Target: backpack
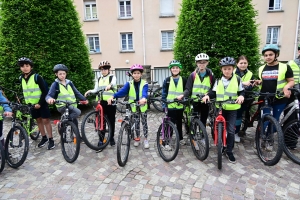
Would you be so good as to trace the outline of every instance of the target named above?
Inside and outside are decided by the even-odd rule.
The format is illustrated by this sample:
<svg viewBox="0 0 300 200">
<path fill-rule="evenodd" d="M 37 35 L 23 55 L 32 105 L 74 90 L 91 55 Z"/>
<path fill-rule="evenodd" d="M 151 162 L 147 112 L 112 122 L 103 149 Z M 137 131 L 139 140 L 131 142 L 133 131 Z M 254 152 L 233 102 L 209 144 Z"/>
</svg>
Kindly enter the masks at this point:
<svg viewBox="0 0 300 200">
<path fill-rule="evenodd" d="M 48 84 L 42 76 L 40 76 L 42 79 L 47 92 L 48 94 L 49 89 L 49 85 Z M 37 85 L 38 83 L 38 81 L 37 81 L 39 73 L 38 75 L 37 72 L 34 76 L 34 80 Z M 19 76 L 19 79 L 22 84 L 22 76 L 23 75 Z"/>
</svg>

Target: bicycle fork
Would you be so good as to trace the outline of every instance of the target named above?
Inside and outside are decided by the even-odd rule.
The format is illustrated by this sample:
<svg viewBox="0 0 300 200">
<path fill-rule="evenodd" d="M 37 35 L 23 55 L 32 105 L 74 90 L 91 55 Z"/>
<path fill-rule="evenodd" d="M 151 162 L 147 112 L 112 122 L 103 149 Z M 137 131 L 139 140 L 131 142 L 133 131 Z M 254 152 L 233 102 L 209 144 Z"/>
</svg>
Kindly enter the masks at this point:
<svg viewBox="0 0 300 200">
<path fill-rule="evenodd" d="M 95 126 L 96 130 L 99 130 L 99 117 L 100 119 L 100 131 L 103 131 L 104 127 L 103 126 L 103 120 L 104 122 L 103 117 L 103 109 L 101 109 L 96 111 L 100 112 L 100 117 L 99 115 L 95 117 L 97 118 L 96 119 Z"/>
<path fill-rule="evenodd" d="M 222 123 L 223 128 L 222 133 L 223 146 L 225 147 L 227 146 L 226 135 L 226 122 L 224 118 L 225 117 L 219 116 L 217 116 L 214 126 L 214 145 L 218 146 L 217 145 L 217 143 L 219 139 L 218 136 L 218 124 L 221 123 Z"/>
</svg>

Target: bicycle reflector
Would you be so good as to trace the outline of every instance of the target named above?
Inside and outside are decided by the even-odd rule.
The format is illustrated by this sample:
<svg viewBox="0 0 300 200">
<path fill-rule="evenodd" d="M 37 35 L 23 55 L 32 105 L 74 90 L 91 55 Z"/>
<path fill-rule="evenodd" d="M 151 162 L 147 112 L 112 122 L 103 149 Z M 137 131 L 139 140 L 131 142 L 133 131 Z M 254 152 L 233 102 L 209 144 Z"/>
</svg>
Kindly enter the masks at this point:
<svg viewBox="0 0 300 200">
<path fill-rule="evenodd" d="M 54 120 L 53 123 L 55 125 L 61 120 Z"/>
<path fill-rule="evenodd" d="M 118 122 L 123 122 L 123 119 L 118 119 Z"/>
</svg>

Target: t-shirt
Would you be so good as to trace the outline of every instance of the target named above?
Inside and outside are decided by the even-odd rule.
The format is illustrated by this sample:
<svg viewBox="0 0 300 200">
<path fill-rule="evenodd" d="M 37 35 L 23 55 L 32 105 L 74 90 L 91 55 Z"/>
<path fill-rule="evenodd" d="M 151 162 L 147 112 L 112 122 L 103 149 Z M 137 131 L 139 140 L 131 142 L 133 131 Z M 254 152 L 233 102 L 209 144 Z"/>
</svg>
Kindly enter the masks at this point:
<svg viewBox="0 0 300 200">
<path fill-rule="evenodd" d="M 272 66 L 270 66 L 266 65 L 263 70 L 262 73 L 262 85 L 261 92 L 265 93 L 266 92 L 275 93 L 276 91 L 277 86 L 278 70 L 279 64 Z M 293 72 L 290 66 L 288 64 L 287 66 L 287 70 L 285 76 L 286 80 L 288 78 L 292 78 L 293 76 Z M 278 99 L 276 98 L 271 98 L 271 101 L 275 101 L 273 102 L 277 104 L 282 104 L 287 102 L 287 98 Z M 263 99 L 262 97 L 259 99 Z"/>
</svg>

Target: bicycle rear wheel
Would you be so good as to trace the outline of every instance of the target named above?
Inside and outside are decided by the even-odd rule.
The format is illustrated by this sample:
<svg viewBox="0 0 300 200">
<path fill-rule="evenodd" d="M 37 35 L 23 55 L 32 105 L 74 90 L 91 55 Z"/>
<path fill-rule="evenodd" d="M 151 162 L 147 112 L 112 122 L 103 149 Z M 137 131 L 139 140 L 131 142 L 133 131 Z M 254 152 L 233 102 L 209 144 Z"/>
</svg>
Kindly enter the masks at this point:
<svg viewBox="0 0 300 200">
<path fill-rule="evenodd" d="M 81 128 L 82 137 L 86 145 L 90 148 L 94 150 L 98 151 L 105 148 L 108 144 L 111 138 L 111 126 L 109 121 L 106 115 L 103 116 L 103 130 L 101 131 L 101 126 L 100 122 L 101 116 L 99 111 L 92 111 L 88 113 L 85 116 L 82 121 Z"/>
<path fill-rule="evenodd" d="M 5 157 L 4 146 L 3 148 L 1 141 L 0 144 L 0 154 L 1 152 L 0 157 L 1 155 L 0 160 L 0 174 L 2 172 L 5 166 Z"/>
<path fill-rule="evenodd" d="M 165 121 L 164 123 L 160 125 L 157 134 L 157 145 L 158 151 L 160 155 L 164 161 L 169 162 L 175 159 L 178 153 L 179 149 L 179 134 L 177 129 L 175 125 L 170 121 Z"/>
<path fill-rule="evenodd" d="M 272 166 L 278 163 L 282 155 L 283 151 L 283 133 L 281 127 L 275 118 L 270 115 L 266 115 L 263 119 L 259 121 L 257 128 L 255 140 L 256 144 L 257 152 L 260 159 L 264 164 L 268 166 Z M 265 124 L 265 128 L 263 128 L 264 123 Z"/>
<path fill-rule="evenodd" d="M 283 149 L 286 155 L 294 162 L 298 164 L 300 164 L 300 148 L 299 144 L 300 130 L 300 123 L 297 119 L 287 123 L 283 128 L 284 138 L 284 147 Z"/>
<path fill-rule="evenodd" d="M 119 111 L 117 112 L 124 113 L 126 112 L 126 105 L 120 104 L 120 103 L 116 105 L 116 109 Z M 128 101 L 129 97 L 130 96 L 124 96 L 126 97 L 119 99 L 121 98 L 117 99 L 120 101 L 120 100 L 124 102 L 124 101 Z"/>
<path fill-rule="evenodd" d="M 33 140 L 37 140 L 39 137 L 40 133 L 39 129 L 37 125 L 37 123 L 35 119 L 31 119 L 30 122 L 30 131 L 32 131 L 31 135 L 30 133 L 30 138 Z"/>
<path fill-rule="evenodd" d="M 62 134 L 61 139 L 61 147 L 62 153 L 64 158 L 67 162 L 72 163 L 77 159 L 80 151 L 80 136 L 79 131 L 75 124 L 74 123 L 70 121 L 65 121 L 61 126 L 61 128 L 63 128 Z"/>
<path fill-rule="evenodd" d="M 218 139 L 217 144 L 218 160 L 218 169 L 222 169 L 222 154 L 223 144 L 222 139 L 223 127 L 222 123 L 218 123 Z"/>
<path fill-rule="evenodd" d="M 190 140 L 191 146 L 195 156 L 200 160 L 202 161 L 206 159 L 208 155 L 209 151 L 209 142 L 206 129 L 203 124 L 199 119 L 194 119 L 192 123 L 190 135 Z"/>
<path fill-rule="evenodd" d="M 162 87 L 157 88 L 159 89 L 154 90 L 153 95 L 152 93 L 152 98 L 156 98 L 156 99 L 160 100 L 162 96 Z M 163 112 L 164 111 L 162 105 L 161 101 L 151 101 L 151 102 L 156 110 L 161 111 L 159 112 Z"/>
<path fill-rule="evenodd" d="M 122 123 L 122 125 L 120 129 L 118 138 L 117 147 L 117 159 L 119 166 L 124 167 L 126 164 L 128 159 L 130 147 L 130 128 L 129 124 L 125 123 Z"/>
<path fill-rule="evenodd" d="M 22 165 L 25 161 L 28 153 L 29 147 L 29 141 L 28 136 L 26 130 L 22 127 L 20 126 L 16 126 L 10 130 L 7 136 L 5 143 L 5 157 L 9 166 L 13 168 L 17 168 Z"/>
</svg>

